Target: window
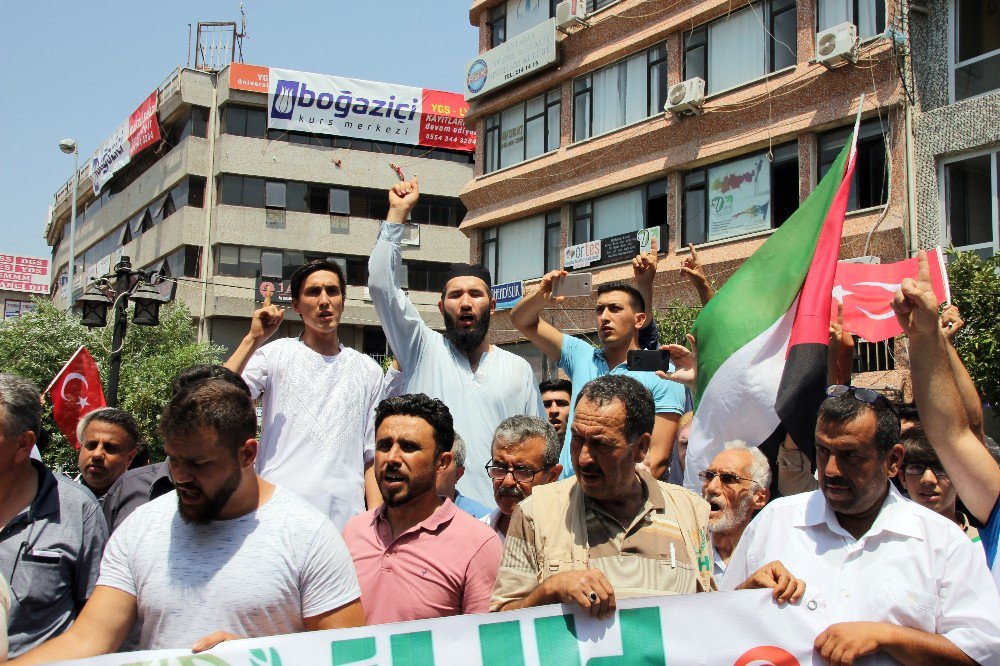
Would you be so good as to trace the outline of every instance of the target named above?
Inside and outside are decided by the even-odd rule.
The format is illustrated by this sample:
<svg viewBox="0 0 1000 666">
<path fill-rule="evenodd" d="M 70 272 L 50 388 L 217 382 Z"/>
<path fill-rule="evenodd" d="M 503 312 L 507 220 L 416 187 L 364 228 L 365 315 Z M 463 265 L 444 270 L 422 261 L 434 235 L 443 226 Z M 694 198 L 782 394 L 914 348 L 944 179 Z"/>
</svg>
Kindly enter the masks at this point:
<svg viewBox="0 0 1000 666">
<path fill-rule="evenodd" d="M 637 187 L 613 193 L 593 200 L 580 203 L 575 206 L 574 213 L 572 243 L 577 244 L 597 240 L 667 223 L 666 212 L 666 189 L 667 181 L 661 180 Z"/>
<path fill-rule="evenodd" d="M 198 278 L 200 271 L 200 266 L 201 248 L 196 246 L 186 245 L 164 258 L 157 269 L 161 274 L 170 277 L 187 277 Z"/>
<path fill-rule="evenodd" d="M 661 44 L 573 81 L 574 142 L 605 133 L 654 115 L 661 111 L 666 100 L 666 46 Z"/>
<path fill-rule="evenodd" d="M 263 138 L 267 135 L 266 128 L 266 110 L 262 108 L 246 107 L 234 105 L 226 105 L 224 114 L 225 118 L 225 133 L 240 136 Z"/>
<path fill-rule="evenodd" d="M 587 0 L 587 12 L 592 13 L 609 6 L 614 4 L 620 0 Z"/>
<path fill-rule="evenodd" d="M 200 208 L 204 208 L 204 198 L 206 183 L 206 178 L 197 176 L 191 176 L 188 180 L 188 205 Z"/>
<path fill-rule="evenodd" d="M 888 122 L 876 119 L 861 123 L 859 130 L 855 171 L 853 175 L 847 211 L 855 211 L 887 204 L 888 187 L 887 138 L 889 130 Z M 854 127 L 849 126 L 819 135 L 819 150 L 818 163 L 820 179 L 826 174 L 846 143 Z"/>
<path fill-rule="evenodd" d="M 501 4 L 492 8 L 490 12 L 489 24 L 490 34 L 490 45 L 492 49 L 506 41 L 506 4 Z"/>
<path fill-rule="evenodd" d="M 766 0 L 765 2 L 754 4 L 688 32 L 684 38 L 684 79 L 699 77 L 706 81 L 706 94 L 712 94 L 734 87 L 796 63 L 796 0 Z"/>
<path fill-rule="evenodd" d="M 307 189 L 307 209 L 309 213 L 324 214 L 328 214 L 330 209 L 330 189 L 328 186 L 314 185 L 309 185 Z"/>
<path fill-rule="evenodd" d="M 488 26 L 490 33 L 490 48 L 494 48 L 514 37 L 534 27 L 549 18 L 555 16 L 555 9 L 559 0 L 506 0 L 490 10 Z M 607 4 L 607 0 L 599 0 Z"/>
<path fill-rule="evenodd" d="M 556 88 L 526 102 L 514 106 L 486 119 L 484 174 L 525 161 L 558 148 L 560 144 L 560 121 L 561 109 L 560 90 Z"/>
<path fill-rule="evenodd" d="M 276 277 L 282 275 L 282 268 L 283 264 L 281 251 L 273 250 L 265 250 L 261 252 L 261 275 L 268 277 Z"/>
<path fill-rule="evenodd" d="M 682 244 L 698 244 L 726 239 L 778 227 L 797 209 L 799 201 L 798 143 L 791 143 L 773 148 L 773 160 L 769 160 L 767 151 L 756 153 L 686 172 L 682 180 Z"/>
<path fill-rule="evenodd" d="M 496 226 L 482 231 L 482 264 L 489 272 L 492 278 L 494 284 L 498 284 L 497 273 L 497 255 L 498 235 Z"/>
<path fill-rule="evenodd" d="M 266 181 L 265 186 L 265 207 L 269 208 L 284 209 L 286 206 L 286 183 L 279 181 Z"/>
<path fill-rule="evenodd" d="M 449 264 L 429 262 L 406 262 L 408 277 L 408 282 L 407 286 L 409 290 L 436 292 L 441 293 L 445 284 L 444 277 Z"/>
<path fill-rule="evenodd" d="M 885 0 L 818 0 L 817 15 L 817 31 L 823 31 L 845 22 L 854 23 L 858 29 L 858 36 L 863 39 L 873 38 L 885 32 L 886 10 Z"/>
<path fill-rule="evenodd" d="M 956 101 L 980 95 L 1000 88 L 1000 9 L 994 0 L 954 0 L 953 11 L 953 35 L 954 53 L 951 70 L 952 99 Z"/>
<path fill-rule="evenodd" d="M 874 343 L 862 340 L 857 336 L 853 336 L 855 341 L 852 369 L 852 373 L 857 373 L 895 370 L 895 360 L 892 352 L 893 338 Z"/>
<path fill-rule="evenodd" d="M 484 231 L 484 264 L 489 270 L 496 284 L 541 277 L 547 272 L 559 267 L 559 256 L 561 251 L 558 232 L 560 221 L 559 211 L 554 211 L 490 229 Z M 552 226 L 556 229 L 555 240 L 556 244 L 554 253 L 547 244 Z M 485 240 L 488 235 L 489 241 Z"/>
<path fill-rule="evenodd" d="M 350 215 L 350 199 L 348 190 L 339 188 L 330 188 L 330 193 L 329 214 Z"/>
<path fill-rule="evenodd" d="M 220 202 L 224 204 L 263 208 L 265 204 L 265 179 L 229 174 L 223 174 L 221 178 L 221 187 Z"/>
<path fill-rule="evenodd" d="M 943 165 L 943 183 L 947 241 L 959 249 L 976 252 L 986 258 L 1000 251 L 1000 231 L 998 205 L 998 192 L 1000 188 L 1000 171 L 998 165 L 1000 153 L 994 153 L 953 158 Z"/>
</svg>

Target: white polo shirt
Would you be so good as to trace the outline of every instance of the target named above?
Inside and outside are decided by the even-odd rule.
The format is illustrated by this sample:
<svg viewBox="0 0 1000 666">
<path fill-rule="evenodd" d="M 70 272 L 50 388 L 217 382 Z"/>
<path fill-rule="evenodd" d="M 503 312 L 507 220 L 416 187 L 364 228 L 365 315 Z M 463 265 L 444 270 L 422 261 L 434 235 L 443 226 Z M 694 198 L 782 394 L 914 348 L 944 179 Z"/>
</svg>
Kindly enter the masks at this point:
<svg viewBox="0 0 1000 666">
<path fill-rule="evenodd" d="M 953 522 L 902 497 L 890 484 L 889 494 L 871 529 L 857 541 L 841 526 L 820 491 L 784 497 L 766 506 L 746 529 L 728 565 L 720 590 L 733 590 L 759 568 L 772 561 L 781 561 L 794 576 L 805 581 L 808 588 L 819 593 L 832 623 L 855 621 L 885 622 L 943 635 L 979 664 L 1000 664 L 1000 598 L 987 567 L 981 546 L 973 543 Z"/>
</svg>

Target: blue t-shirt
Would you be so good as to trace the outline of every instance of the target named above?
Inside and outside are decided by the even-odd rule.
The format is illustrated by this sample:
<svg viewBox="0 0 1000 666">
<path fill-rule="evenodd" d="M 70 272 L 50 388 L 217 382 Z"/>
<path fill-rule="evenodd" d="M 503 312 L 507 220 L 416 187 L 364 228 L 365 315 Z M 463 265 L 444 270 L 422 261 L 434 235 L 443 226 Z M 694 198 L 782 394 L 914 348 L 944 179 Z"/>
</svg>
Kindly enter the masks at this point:
<svg viewBox="0 0 1000 666">
<path fill-rule="evenodd" d="M 456 495 L 453 503 L 460 509 L 478 519 L 491 513 L 491 509 L 479 502 L 456 491 Z"/>
<path fill-rule="evenodd" d="M 610 370 L 602 350 L 591 346 L 588 342 L 563 334 L 559 367 L 567 373 L 572 383 L 572 393 L 570 405 L 570 415 L 560 459 L 563 468 L 561 479 L 574 475 L 570 451 L 571 427 L 575 409 L 575 405 L 578 393 L 586 383 L 598 377 L 609 374 L 624 374 L 640 382 L 652 393 L 656 414 L 668 413 L 683 414 L 685 404 L 685 388 L 679 383 L 661 379 L 653 372 L 628 371 L 624 362 Z"/>
<path fill-rule="evenodd" d="M 990 516 L 985 525 L 979 532 L 982 544 L 986 552 L 987 563 L 990 568 L 998 588 L 1000 590 L 1000 558 L 997 557 L 998 549 L 1000 545 L 1000 498 L 994 506 Z"/>
</svg>

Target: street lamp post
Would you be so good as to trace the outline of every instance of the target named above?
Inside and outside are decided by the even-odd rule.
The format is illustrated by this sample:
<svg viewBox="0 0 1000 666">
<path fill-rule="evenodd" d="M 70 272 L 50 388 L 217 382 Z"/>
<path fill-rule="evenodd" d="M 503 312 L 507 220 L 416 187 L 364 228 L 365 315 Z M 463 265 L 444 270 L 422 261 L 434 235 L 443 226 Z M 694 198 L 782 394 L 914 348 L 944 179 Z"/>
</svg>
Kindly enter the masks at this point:
<svg viewBox="0 0 1000 666">
<path fill-rule="evenodd" d="M 77 210 L 78 184 L 79 179 L 78 156 L 78 143 L 72 139 L 65 139 L 59 142 L 59 149 L 66 154 L 74 154 L 74 167 L 72 191 L 69 245 L 68 280 L 67 309 L 72 308 L 73 302 L 75 255 L 75 226 Z"/>
</svg>

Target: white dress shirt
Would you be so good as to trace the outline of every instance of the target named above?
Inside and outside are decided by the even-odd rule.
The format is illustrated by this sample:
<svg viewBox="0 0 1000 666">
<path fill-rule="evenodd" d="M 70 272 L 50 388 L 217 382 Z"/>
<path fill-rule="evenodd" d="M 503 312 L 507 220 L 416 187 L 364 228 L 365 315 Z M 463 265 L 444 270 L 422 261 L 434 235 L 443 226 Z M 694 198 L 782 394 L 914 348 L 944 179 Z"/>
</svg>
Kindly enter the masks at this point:
<svg viewBox="0 0 1000 666">
<path fill-rule="evenodd" d="M 981 547 L 971 542 L 954 522 L 904 498 L 890 485 L 890 491 L 872 527 L 857 541 L 842 527 L 820 491 L 784 497 L 766 506 L 746 529 L 730 561 L 720 590 L 733 590 L 753 572 L 771 561 L 780 560 L 794 576 L 805 581 L 807 588 L 820 593 L 831 623 L 854 621 L 886 622 L 944 636 L 979 664 L 1000 664 L 1000 596 L 991 578 Z"/>
<path fill-rule="evenodd" d="M 501 516 L 503 515 L 499 507 L 498 507 L 488 514 L 480 518 L 480 521 L 489 525 L 497 534 L 502 542 L 505 542 L 505 535 L 499 530 L 498 525 Z"/>
</svg>

